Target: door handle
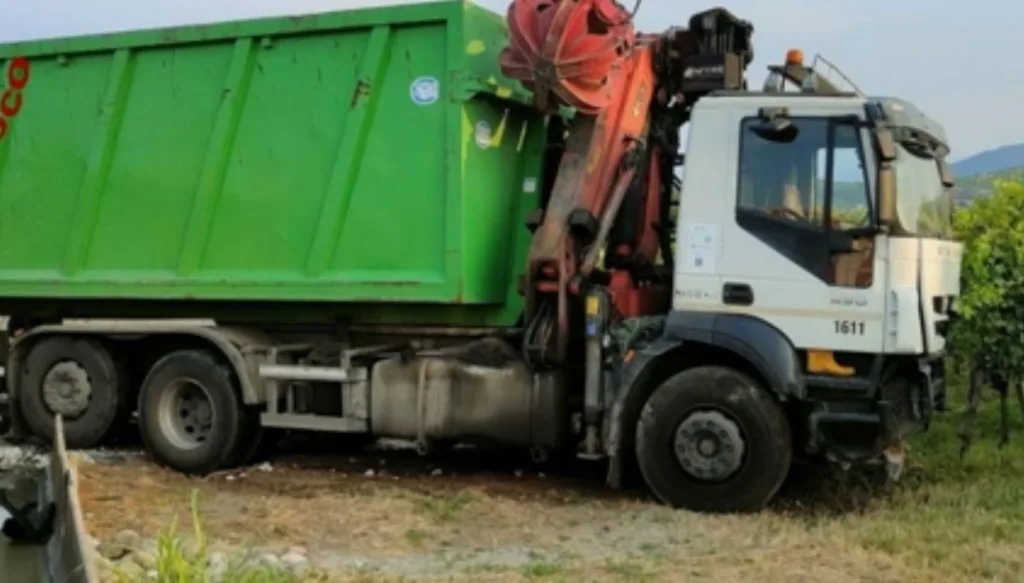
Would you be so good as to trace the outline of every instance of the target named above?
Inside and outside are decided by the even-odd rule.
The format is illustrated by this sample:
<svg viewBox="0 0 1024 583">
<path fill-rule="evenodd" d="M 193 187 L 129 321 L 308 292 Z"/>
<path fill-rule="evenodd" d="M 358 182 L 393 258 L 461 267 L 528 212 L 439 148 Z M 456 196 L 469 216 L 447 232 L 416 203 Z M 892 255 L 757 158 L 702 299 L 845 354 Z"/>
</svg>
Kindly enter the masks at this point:
<svg viewBox="0 0 1024 583">
<path fill-rule="evenodd" d="M 726 283 L 723 288 L 723 303 L 733 305 L 753 305 L 754 299 L 753 290 L 749 284 L 735 283 Z"/>
</svg>

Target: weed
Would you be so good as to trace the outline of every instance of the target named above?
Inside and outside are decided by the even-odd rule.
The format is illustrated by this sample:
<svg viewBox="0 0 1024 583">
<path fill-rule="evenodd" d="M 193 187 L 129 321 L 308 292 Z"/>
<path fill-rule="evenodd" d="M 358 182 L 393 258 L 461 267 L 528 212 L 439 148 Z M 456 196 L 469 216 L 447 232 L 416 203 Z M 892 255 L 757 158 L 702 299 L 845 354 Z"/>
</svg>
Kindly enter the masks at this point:
<svg viewBox="0 0 1024 583">
<path fill-rule="evenodd" d="M 563 571 L 563 567 L 558 564 L 540 560 L 531 560 L 523 569 L 523 575 L 528 578 L 542 578 L 557 575 Z"/>
<path fill-rule="evenodd" d="M 410 529 L 405 532 L 405 537 L 408 542 L 416 546 L 420 546 L 427 540 L 430 538 L 430 534 L 422 530 L 416 529 Z"/>
<path fill-rule="evenodd" d="M 299 577 L 282 567 L 248 564 L 243 553 L 229 558 L 227 564 L 221 567 L 211 564 L 208 543 L 203 530 L 198 501 L 198 490 L 193 490 L 190 502 L 191 519 L 195 543 L 194 550 L 188 550 L 178 531 L 178 516 L 174 517 L 170 526 L 158 536 L 156 552 L 155 577 L 150 574 L 131 574 L 122 568 L 115 568 L 113 574 L 120 583 L 210 583 L 215 580 L 224 583 L 298 583 Z M 220 568 L 223 573 L 215 573 Z"/>
<path fill-rule="evenodd" d="M 418 510 L 430 516 L 437 522 L 449 522 L 455 519 L 462 510 L 468 505 L 475 500 L 475 496 L 468 492 L 461 492 L 451 497 L 419 497 L 415 499 L 415 504 Z"/>
<path fill-rule="evenodd" d="M 604 570 L 610 574 L 614 575 L 621 580 L 630 582 L 645 583 L 649 581 L 653 581 L 653 575 L 646 570 L 643 565 L 632 561 L 608 561 L 605 565 Z"/>
</svg>

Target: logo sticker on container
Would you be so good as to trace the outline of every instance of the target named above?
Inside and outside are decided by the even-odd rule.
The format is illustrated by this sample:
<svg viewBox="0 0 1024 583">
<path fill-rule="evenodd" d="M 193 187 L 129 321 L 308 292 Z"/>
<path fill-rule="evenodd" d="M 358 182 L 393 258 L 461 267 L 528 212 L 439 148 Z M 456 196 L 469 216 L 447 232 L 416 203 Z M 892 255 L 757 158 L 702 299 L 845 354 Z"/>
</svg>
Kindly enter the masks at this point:
<svg viewBox="0 0 1024 583">
<path fill-rule="evenodd" d="M 24 58 L 18 57 L 10 60 L 6 77 L 7 88 L 0 96 L 0 141 L 7 136 L 11 124 L 20 111 L 24 103 L 24 96 L 22 92 L 28 83 L 30 75 L 30 63 Z"/>
<path fill-rule="evenodd" d="M 475 140 L 478 147 L 485 150 L 491 148 L 492 134 L 491 126 L 485 121 L 479 121 L 475 127 Z"/>
<path fill-rule="evenodd" d="M 426 76 L 415 79 L 410 88 L 410 96 L 413 102 L 420 106 L 424 106 L 432 104 L 438 101 L 440 97 L 440 83 L 437 78 L 430 76 Z"/>
</svg>

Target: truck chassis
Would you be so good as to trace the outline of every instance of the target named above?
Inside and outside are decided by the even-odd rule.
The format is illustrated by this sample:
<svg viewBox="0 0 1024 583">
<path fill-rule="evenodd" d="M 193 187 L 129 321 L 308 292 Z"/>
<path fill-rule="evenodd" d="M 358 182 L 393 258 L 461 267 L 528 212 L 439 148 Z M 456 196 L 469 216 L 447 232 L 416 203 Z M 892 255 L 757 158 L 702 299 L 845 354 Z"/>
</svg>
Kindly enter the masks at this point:
<svg viewBox="0 0 1024 583">
<path fill-rule="evenodd" d="M 879 397 L 867 381 L 845 384 L 797 373 L 797 354 L 773 328 L 746 317 L 707 319 L 675 312 L 667 317 L 626 321 L 615 328 L 600 394 L 589 396 L 567 381 L 565 369 L 533 372 L 516 351 L 514 340 L 481 330 L 394 330 L 296 337 L 282 328 L 220 325 L 210 321 L 77 321 L 39 325 L 14 336 L 8 360 L 7 385 L 13 437 L 52 435 L 54 413 L 62 414 L 70 447 L 92 448 L 123 428 L 136 410 L 143 442 L 158 461 L 178 471 L 201 474 L 252 462 L 269 450 L 279 430 L 300 430 L 412 440 L 422 455 L 457 441 L 528 448 L 537 462 L 565 453 L 608 462 L 607 483 L 622 488 L 637 468 L 656 495 L 669 504 L 703 510 L 755 510 L 775 495 L 795 456 L 844 462 L 881 461 L 884 453 L 897 471 L 903 454 L 890 448 L 931 413 L 921 407 L 945 390 L 941 362 L 889 361 Z M 601 419 L 599 436 L 587 430 L 586 417 Z M 717 330 L 715 343 L 701 340 L 710 326 Z"/>
</svg>

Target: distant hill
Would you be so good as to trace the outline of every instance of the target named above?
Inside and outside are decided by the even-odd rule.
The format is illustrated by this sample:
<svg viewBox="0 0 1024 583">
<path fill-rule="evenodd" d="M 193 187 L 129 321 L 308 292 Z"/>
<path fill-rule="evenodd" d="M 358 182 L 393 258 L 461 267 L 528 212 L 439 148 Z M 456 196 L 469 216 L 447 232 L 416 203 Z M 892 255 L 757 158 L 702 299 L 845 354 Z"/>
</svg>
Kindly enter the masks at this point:
<svg viewBox="0 0 1024 583">
<path fill-rule="evenodd" d="M 963 206 L 969 204 L 973 199 L 991 194 L 994 180 L 1007 180 L 1011 179 L 1024 180 L 1024 162 L 1018 165 L 992 172 L 980 172 L 965 176 L 959 173 L 955 173 L 955 193 L 957 206 Z"/>
<path fill-rule="evenodd" d="M 985 196 L 991 193 L 994 180 L 1000 179 L 1024 179 L 1024 143 L 1003 146 L 976 154 L 952 164 L 952 168 L 956 184 L 955 190 L 957 206 L 963 206 L 979 196 Z"/>
<path fill-rule="evenodd" d="M 1024 143 L 1008 145 L 976 154 L 952 164 L 954 175 L 959 178 L 985 173 L 997 173 L 1009 168 L 1024 167 Z"/>
</svg>

